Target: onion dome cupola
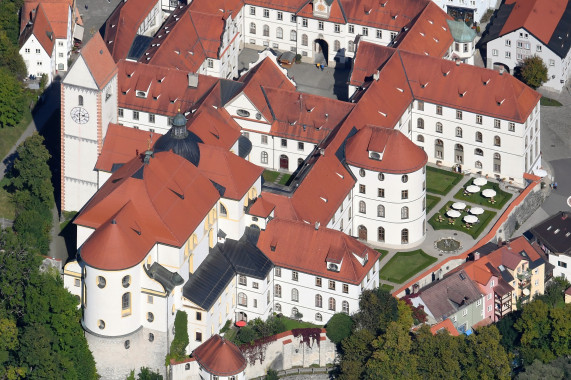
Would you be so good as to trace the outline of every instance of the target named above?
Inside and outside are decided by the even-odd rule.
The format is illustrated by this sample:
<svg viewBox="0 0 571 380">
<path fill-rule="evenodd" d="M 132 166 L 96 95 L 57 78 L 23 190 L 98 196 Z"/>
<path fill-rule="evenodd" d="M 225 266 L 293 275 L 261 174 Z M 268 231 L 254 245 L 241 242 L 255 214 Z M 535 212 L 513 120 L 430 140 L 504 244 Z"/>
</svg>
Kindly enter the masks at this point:
<svg viewBox="0 0 571 380">
<path fill-rule="evenodd" d="M 186 125 L 186 118 L 182 113 L 178 113 L 173 120 L 171 129 L 157 140 L 154 146 L 154 153 L 157 153 L 165 151 L 170 151 L 184 158 L 196 166 L 198 166 L 200 159 L 200 151 L 198 143 L 204 143 L 197 135 L 187 130 Z"/>
</svg>

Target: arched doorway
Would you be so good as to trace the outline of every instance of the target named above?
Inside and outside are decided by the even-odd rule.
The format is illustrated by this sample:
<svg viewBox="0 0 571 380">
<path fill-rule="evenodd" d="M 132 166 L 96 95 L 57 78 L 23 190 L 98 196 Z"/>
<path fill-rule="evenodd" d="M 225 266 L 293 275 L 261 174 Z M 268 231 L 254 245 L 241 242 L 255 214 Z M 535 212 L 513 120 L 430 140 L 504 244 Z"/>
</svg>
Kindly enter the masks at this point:
<svg viewBox="0 0 571 380">
<path fill-rule="evenodd" d="M 320 38 L 319 38 L 314 41 L 314 51 L 315 63 L 319 63 L 326 64 L 327 66 L 328 60 L 328 43 L 324 40 Z"/>
<path fill-rule="evenodd" d="M 367 240 L 367 229 L 365 226 L 361 225 L 358 228 L 358 238 L 361 240 Z"/>
<path fill-rule="evenodd" d="M 237 316 L 236 321 L 243 321 L 247 322 L 248 321 L 247 314 L 241 311 L 237 313 Z"/>
<path fill-rule="evenodd" d="M 493 65 L 493 69 L 496 71 L 500 71 L 503 69 L 506 73 L 510 73 L 510 68 L 505 64 L 501 62 L 494 62 Z"/>
<path fill-rule="evenodd" d="M 280 158 L 280 169 L 289 170 L 289 159 L 287 155 L 281 155 Z"/>
</svg>

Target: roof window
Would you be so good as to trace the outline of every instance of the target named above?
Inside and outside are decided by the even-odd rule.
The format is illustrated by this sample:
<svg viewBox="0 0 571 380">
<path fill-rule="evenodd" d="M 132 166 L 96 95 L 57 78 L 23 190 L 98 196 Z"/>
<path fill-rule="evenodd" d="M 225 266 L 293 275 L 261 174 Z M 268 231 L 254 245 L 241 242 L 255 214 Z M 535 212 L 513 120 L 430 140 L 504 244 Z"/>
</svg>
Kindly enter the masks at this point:
<svg viewBox="0 0 571 380">
<path fill-rule="evenodd" d="M 554 234 L 556 234 L 560 232 L 560 229 L 556 229 L 554 232 Z"/>
</svg>

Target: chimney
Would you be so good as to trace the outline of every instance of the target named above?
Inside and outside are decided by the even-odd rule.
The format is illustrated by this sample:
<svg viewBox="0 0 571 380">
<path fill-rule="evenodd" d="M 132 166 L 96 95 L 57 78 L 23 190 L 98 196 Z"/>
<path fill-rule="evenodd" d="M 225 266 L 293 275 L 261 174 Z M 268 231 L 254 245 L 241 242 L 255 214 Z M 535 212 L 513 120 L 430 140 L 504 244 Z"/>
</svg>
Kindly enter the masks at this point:
<svg viewBox="0 0 571 380">
<path fill-rule="evenodd" d="M 474 261 L 476 261 L 480 259 L 480 254 L 477 250 L 475 253 L 474 251 Z"/>
<path fill-rule="evenodd" d="M 324 156 L 325 154 L 325 149 L 321 148 L 319 151 L 320 155 Z"/>
<path fill-rule="evenodd" d="M 373 79 L 376 81 L 378 81 L 380 77 L 380 71 L 378 70 L 377 69 L 376 73 L 373 74 Z"/>
</svg>

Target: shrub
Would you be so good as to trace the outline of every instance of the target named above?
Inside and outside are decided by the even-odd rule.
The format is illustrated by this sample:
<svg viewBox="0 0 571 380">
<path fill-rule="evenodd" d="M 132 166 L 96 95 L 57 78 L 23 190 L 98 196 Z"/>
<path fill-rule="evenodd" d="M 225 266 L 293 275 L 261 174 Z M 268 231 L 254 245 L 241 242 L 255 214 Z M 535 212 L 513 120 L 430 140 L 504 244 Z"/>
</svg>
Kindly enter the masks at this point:
<svg viewBox="0 0 571 380">
<path fill-rule="evenodd" d="M 186 358 L 186 348 L 189 343 L 189 339 L 188 335 L 187 324 L 188 317 L 185 311 L 178 310 L 176 315 L 174 324 L 175 334 L 173 341 L 171 343 L 170 351 L 166 358 L 166 365 L 169 365 L 171 359 L 174 359 L 176 361 L 180 361 Z"/>
<path fill-rule="evenodd" d="M 301 54 L 296 54 L 295 58 L 295 62 L 298 63 L 300 63 L 302 58 Z"/>
<path fill-rule="evenodd" d="M 278 372 L 272 369 L 268 369 L 266 377 L 266 380 L 277 380 L 279 378 L 277 373 Z"/>
<path fill-rule="evenodd" d="M 342 313 L 335 313 L 331 318 L 327 324 L 326 329 L 326 334 L 329 339 L 334 343 L 338 344 L 344 339 L 350 335 L 354 323 L 350 316 L 346 314 Z"/>
<path fill-rule="evenodd" d="M 239 329 L 236 338 L 239 344 L 244 344 L 252 342 L 258 338 L 259 338 L 253 328 L 247 325 Z"/>
</svg>

